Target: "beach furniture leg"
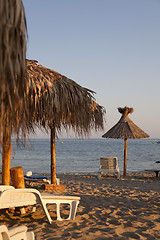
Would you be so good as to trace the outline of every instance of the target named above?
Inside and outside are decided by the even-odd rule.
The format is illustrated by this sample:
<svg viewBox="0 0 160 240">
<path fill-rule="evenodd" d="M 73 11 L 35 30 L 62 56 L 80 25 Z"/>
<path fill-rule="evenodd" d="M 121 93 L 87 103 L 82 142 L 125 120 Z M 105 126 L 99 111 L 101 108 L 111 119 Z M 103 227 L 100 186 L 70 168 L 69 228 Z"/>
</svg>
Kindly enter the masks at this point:
<svg viewBox="0 0 160 240">
<path fill-rule="evenodd" d="M 99 171 L 97 176 L 99 180 L 100 178 L 101 180 L 101 173 Z"/>
<path fill-rule="evenodd" d="M 76 201 L 72 201 L 72 203 L 70 205 L 70 214 L 68 219 L 73 219 L 74 221 L 76 213 L 78 204 L 80 202 Z"/>
<path fill-rule="evenodd" d="M 21 214 L 25 214 L 26 212 L 25 208 L 24 207 L 20 207 L 22 208 L 19 208 Z"/>
<path fill-rule="evenodd" d="M 158 177 L 159 171 L 155 171 L 156 175 L 156 177 Z"/>
<path fill-rule="evenodd" d="M 36 206 L 37 205 L 33 206 L 32 212 L 34 212 L 32 213 L 36 212 Z"/>
<path fill-rule="evenodd" d="M 69 216 L 67 219 L 64 220 L 70 220 L 70 219 L 74 220 L 75 218 L 76 213 L 77 209 L 77 208 L 79 201 L 72 201 L 70 202 L 66 202 L 70 205 L 70 209 Z M 65 219 L 63 219 L 61 218 L 60 209 L 60 204 L 62 203 L 58 202 L 56 203 L 57 207 L 57 220 L 61 221 Z"/>
<path fill-rule="evenodd" d="M 52 223 L 52 219 L 51 219 L 50 215 L 46 206 L 46 202 L 44 202 L 44 201 L 40 199 L 40 203 L 44 211 L 44 213 L 45 213 L 50 224 Z"/>
<path fill-rule="evenodd" d="M 118 172 L 117 175 L 117 179 L 120 180 L 120 172 Z"/>
<path fill-rule="evenodd" d="M 60 185 L 60 179 L 58 178 L 56 178 L 56 184 L 59 185 Z"/>
<path fill-rule="evenodd" d="M 60 203 L 58 201 L 56 204 L 57 216 L 57 220 L 62 221 L 63 220 L 60 215 Z"/>
</svg>

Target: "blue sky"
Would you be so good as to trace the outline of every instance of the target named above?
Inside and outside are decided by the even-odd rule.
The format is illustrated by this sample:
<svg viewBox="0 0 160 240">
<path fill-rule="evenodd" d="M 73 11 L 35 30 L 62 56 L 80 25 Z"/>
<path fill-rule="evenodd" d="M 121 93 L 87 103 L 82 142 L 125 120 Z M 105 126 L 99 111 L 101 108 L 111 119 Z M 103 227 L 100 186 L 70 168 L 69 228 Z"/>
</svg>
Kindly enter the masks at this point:
<svg viewBox="0 0 160 240">
<path fill-rule="evenodd" d="M 90 137 L 99 137 L 113 126 L 119 120 L 120 115 L 116 107 L 133 107 L 134 111 L 130 118 L 152 138 L 160 138 L 160 43 L 160 0 L 55 0 L 23 0 L 27 21 L 28 30 L 27 59 L 37 59 L 40 64 L 50 68 L 72 79 L 84 87 L 90 88 L 96 92 L 95 98 L 97 102 L 105 107 L 106 111 L 106 120 L 104 132 L 93 133 Z M 38 130 L 37 137 L 45 137 Z M 66 137 L 65 133 L 62 133 L 61 137 Z"/>
</svg>

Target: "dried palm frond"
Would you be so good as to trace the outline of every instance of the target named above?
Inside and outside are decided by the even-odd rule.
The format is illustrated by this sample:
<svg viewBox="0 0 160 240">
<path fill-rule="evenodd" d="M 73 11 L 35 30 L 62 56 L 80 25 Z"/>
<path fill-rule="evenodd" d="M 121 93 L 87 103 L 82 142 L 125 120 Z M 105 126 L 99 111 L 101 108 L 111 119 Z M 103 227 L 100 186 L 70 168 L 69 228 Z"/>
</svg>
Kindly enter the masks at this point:
<svg viewBox="0 0 160 240">
<path fill-rule="evenodd" d="M 23 105 L 23 101 L 24 95 L 26 88 L 24 77 L 25 69 L 26 42 L 26 23 L 23 4 L 21 0 L 0 0 L 0 100 L 1 122 L 1 132 L 3 128 L 3 121 L 2 117 L 7 110 L 7 117 L 11 117 L 10 122 L 12 122 L 12 127 L 15 126 L 15 131 L 17 128 L 17 123 L 13 121 L 20 121 L 17 117 L 17 113 L 19 106 Z"/>
</svg>

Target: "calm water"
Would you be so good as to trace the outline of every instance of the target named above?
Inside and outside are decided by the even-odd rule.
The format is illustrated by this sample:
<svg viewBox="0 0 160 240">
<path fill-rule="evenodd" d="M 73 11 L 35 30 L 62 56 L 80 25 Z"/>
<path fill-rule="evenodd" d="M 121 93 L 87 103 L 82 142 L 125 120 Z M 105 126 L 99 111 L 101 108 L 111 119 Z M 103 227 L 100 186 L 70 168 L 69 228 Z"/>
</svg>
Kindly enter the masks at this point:
<svg viewBox="0 0 160 240">
<path fill-rule="evenodd" d="M 119 165 L 120 171 L 123 171 L 123 154 L 124 144 L 123 140 L 119 139 L 86 139 L 82 140 L 78 139 L 62 139 L 56 140 L 56 155 L 57 173 L 66 173 L 70 172 L 81 173 L 79 172 L 90 173 L 97 172 L 99 168 L 99 160 L 101 156 L 117 156 L 119 161 Z M 46 139 L 35 139 L 31 140 L 32 146 L 28 143 L 25 148 L 22 146 L 15 148 L 13 140 L 12 143 L 12 152 L 11 167 L 18 166 L 22 166 L 25 173 L 30 170 L 33 172 L 48 173 L 50 172 L 50 140 Z M 139 171 L 143 171 L 144 169 L 155 168 L 160 168 L 160 163 L 156 163 L 156 161 L 160 161 L 160 144 L 157 144 L 158 139 L 142 139 L 138 140 L 128 140 L 128 149 L 127 172 Z M 1 160 L 0 165 L 1 169 L 1 167 Z"/>
</svg>

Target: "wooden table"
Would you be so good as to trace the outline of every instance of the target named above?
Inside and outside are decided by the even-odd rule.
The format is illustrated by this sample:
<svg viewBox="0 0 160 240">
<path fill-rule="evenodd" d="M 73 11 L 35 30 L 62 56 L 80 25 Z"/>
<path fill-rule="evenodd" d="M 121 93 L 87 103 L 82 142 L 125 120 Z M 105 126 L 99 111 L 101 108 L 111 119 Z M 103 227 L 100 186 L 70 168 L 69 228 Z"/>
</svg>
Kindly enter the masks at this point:
<svg viewBox="0 0 160 240">
<path fill-rule="evenodd" d="M 144 171 L 155 172 L 157 178 L 160 171 L 160 169 L 148 169 Z"/>
</svg>

